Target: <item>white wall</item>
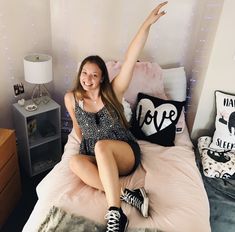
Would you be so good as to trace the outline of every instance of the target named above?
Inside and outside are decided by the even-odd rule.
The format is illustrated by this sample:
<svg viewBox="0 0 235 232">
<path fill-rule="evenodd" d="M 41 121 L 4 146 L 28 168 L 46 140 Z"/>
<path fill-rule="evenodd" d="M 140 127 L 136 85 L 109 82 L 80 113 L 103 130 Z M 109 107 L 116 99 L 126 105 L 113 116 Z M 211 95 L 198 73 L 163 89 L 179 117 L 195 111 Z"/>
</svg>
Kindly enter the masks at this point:
<svg viewBox="0 0 235 232">
<path fill-rule="evenodd" d="M 141 23 L 153 7 L 163 1 L 149 0 L 130 0 L 126 1 L 122 0 L 117 1 L 103 0 L 68 0 L 39 0 L 0 0 L 0 99 L 0 127 L 13 127 L 11 113 L 12 103 L 17 101 L 14 96 L 12 84 L 22 82 L 26 84 L 26 96 L 29 96 L 32 87 L 24 82 L 22 58 L 28 53 L 37 52 L 52 54 L 54 71 L 54 98 L 63 106 L 63 96 L 66 91 L 71 88 L 77 67 L 77 62 L 81 60 L 86 56 L 92 54 L 99 54 L 106 60 L 121 60 L 128 45 Z M 140 60 L 156 61 L 164 67 L 184 65 L 188 74 L 190 78 L 198 31 L 200 35 L 200 23 L 207 3 L 223 5 L 223 0 L 214 1 L 210 0 L 168 0 L 167 13 L 152 29 L 146 45 L 141 55 Z M 194 99 L 196 108 L 191 111 L 193 121 L 188 124 L 196 131 L 197 119 L 199 124 L 201 116 L 194 121 L 201 92 L 196 90 Z M 211 46 L 215 35 L 213 31 L 217 26 L 219 12 L 215 12 L 214 26 L 208 34 L 211 35 Z M 224 1 L 228 4 L 235 4 L 230 1 Z M 221 31 L 224 26 L 221 21 Z M 201 83 L 205 83 L 203 77 Z M 200 76 L 204 76 L 202 71 Z"/>
<path fill-rule="evenodd" d="M 192 130 L 191 135 L 192 139 L 196 139 L 200 136 L 205 135 L 212 135 L 214 127 L 215 111 L 215 105 L 214 90 L 221 90 L 235 94 L 235 58 L 234 60 L 235 52 L 235 29 L 234 25 L 235 17 L 234 11 L 235 7 L 235 0 L 225 0 L 223 6 L 219 22 L 211 52 L 209 57 L 208 64 L 204 71 L 204 73 L 202 77 L 201 86 L 197 85 L 194 89 L 192 99 L 192 106 L 197 106 L 191 108 L 191 115 L 195 115 L 195 119 L 191 122 L 190 126 Z"/>
<path fill-rule="evenodd" d="M 18 100 L 14 97 L 13 84 L 23 82 L 24 84 L 23 69 L 23 57 L 27 54 L 33 52 L 51 53 L 51 40 L 50 17 L 50 4 L 48 0 L 0 0 L 0 127 L 9 128 L 13 128 L 12 117 L 11 113 L 12 109 L 12 104 Z M 28 96 L 31 90 L 31 85 L 25 85 Z"/>
<path fill-rule="evenodd" d="M 140 25 L 154 7 L 162 1 L 150 0 L 130 0 L 126 1 L 122 0 L 117 1 L 103 0 L 71 0 L 67 1 L 63 0 L 59 0 L 55 1 L 51 0 L 51 19 L 52 37 L 53 55 L 55 62 L 55 96 L 57 101 L 63 106 L 63 96 L 66 91 L 72 87 L 77 67 L 77 62 L 91 54 L 98 54 L 106 60 L 122 60 L 124 57 L 124 53 L 129 43 L 137 31 Z M 196 20 L 198 13 L 198 6 L 201 6 L 202 0 L 169 0 L 166 8 L 168 13 L 155 25 L 151 29 L 149 37 L 145 47 L 140 57 L 140 60 L 156 61 L 163 66 L 176 66 L 183 65 L 189 68 L 192 55 L 187 55 L 190 46 L 192 46 L 191 37 L 194 31 Z"/>
</svg>

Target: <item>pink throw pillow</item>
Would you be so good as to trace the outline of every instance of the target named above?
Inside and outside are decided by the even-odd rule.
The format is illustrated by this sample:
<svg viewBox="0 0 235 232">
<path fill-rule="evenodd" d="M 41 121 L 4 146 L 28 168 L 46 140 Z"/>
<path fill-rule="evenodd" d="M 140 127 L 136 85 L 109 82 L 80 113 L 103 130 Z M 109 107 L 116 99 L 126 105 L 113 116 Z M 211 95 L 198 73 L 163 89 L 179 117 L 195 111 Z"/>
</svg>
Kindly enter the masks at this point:
<svg viewBox="0 0 235 232">
<path fill-rule="evenodd" d="M 147 62 L 137 62 L 135 66 L 135 67 L 132 80 L 127 91 L 124 96 L 126 100 L 130 103 L 131 107 L 132 108 L 133 108 L 136 102 L 137 96 L 139 92 L 140 92 L 164 99 L 166 99 L 166 94 L 165 96 L 163 77 L 162 73 L 161 68 L 157 63 Z M 119 73 L 121 68 L 122 62 L 121 62 L 110 61 L 106 63 L 108 70 L 111 81 L 116 75 L 120 74 Z"/>
</svg>

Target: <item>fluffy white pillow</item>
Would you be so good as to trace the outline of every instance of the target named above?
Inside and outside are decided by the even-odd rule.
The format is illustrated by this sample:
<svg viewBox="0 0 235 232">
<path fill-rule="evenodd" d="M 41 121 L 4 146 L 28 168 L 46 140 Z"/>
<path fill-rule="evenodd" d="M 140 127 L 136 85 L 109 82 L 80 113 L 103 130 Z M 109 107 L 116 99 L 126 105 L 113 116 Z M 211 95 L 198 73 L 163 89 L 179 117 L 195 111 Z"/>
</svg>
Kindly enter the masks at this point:
<svg viewBox="0 0 235 232">
<path fill-rule="evenodd" d="M 124 97 L 122 100 L 122 104 L 124 108 L 124 114 L 126 118 L 126 119 L 129 123 L 132 116 L 132 112 L 131 107 L 129 103 L 129 102 L 126 101 Z"/>
<path fill-rule="evenodd" d="M 213 136 L 213 140 L 211 144 L 210 145 L 211 148 L 218 149 L 235 150 L 235 96 L 231 94 L 226 93 L 219 91 L 215 91 L 216 107 L 215 131 Z"/>
</svg>

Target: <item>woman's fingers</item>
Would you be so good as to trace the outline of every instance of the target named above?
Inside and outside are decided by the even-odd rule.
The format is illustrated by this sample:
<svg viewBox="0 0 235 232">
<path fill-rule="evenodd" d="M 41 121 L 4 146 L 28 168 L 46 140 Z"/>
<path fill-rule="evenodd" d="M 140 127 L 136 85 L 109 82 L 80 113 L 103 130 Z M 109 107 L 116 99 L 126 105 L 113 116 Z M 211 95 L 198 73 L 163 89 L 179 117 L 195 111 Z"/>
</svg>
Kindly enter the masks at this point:
<svg viewBox="0 0 235 232">
<path fill-rule="evenodd" d="M 160 11 L 162 7 L 166 5 L 168 2 L 166 1 L 160 4 L 153 10 L 151 15 L 150 18 L 152 18 L 153 21 L 151 22 L 153 23 L 157 21 L 160 17 L 166 14 L 166 11 L 164 10 Z"/>
<path fill-rule="evenodd" d="M 166 1 L 164 2 L 159 4 L 154 10 L 156 13 L 157 14 L 158 14 L 160 9 L 168 3 L 168 1 Z"/>
</svg>

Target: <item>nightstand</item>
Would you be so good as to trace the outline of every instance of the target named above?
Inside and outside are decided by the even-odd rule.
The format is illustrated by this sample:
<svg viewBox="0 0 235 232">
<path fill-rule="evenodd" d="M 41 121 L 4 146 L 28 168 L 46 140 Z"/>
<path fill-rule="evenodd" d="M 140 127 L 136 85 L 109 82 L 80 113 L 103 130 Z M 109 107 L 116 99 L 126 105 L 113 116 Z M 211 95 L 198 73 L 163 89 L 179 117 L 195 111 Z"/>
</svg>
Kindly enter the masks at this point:
<svg viewBox="0 0 235 232">
<path fill-rule="evenodd" d="M 5 129 L 0 129 L 0 229 L 16 205 L 21 195 L 21 185 L 19 167 L 18 162 L 18 158 L 16 150 L 16 144 L 15 133 L 13 130 Z"/>
<path fill-rule="evenodd" d="M 21 164 L 26 172 L 30 176 L 34 176 L 51 168 L 60 161 L 61 157 L 61 124 L 60 105 L 51 99 L 47 104 L 42 103 L 38 106 L 36 110 L 32 111 L 28 111 L 17 103 L 13 104 L 13 111 L 14 123 L 16 130 L 16 135 L 18 143 L 18 151 Z M 32 104 L 31 100 L 27 100 L 25 105 Z"/>
</svg>

